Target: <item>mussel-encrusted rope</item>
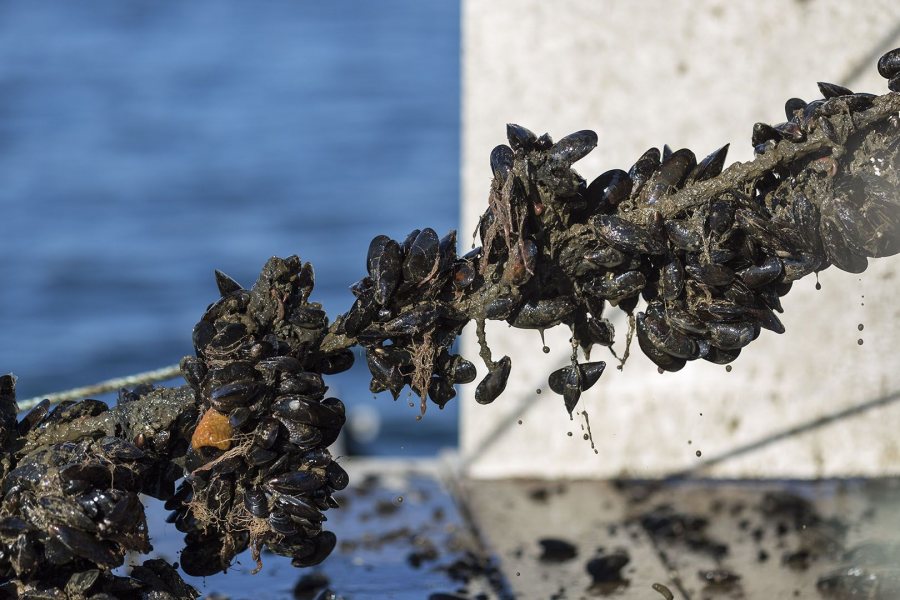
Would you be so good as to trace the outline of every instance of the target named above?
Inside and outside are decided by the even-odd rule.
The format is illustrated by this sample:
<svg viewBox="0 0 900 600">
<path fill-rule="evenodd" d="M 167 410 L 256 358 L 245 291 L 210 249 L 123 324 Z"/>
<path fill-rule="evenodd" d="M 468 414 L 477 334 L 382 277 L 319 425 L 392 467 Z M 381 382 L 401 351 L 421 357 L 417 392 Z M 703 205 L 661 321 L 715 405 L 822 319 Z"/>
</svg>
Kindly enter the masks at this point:
<svg viewBox="0 0 900 600">
<path fill-rule="evenodd" d="M 565 323 L 582 349 L 613 343 L 614 331 L 602 314 L 607 303 L 634 315 L 640 347 L 662 370 L 679 370 L 689 359 L 728 363 L 765 328 L 781 333 L 779 299 L 797 279 L 832 265 L 854 273 L 865 270 L 869 258 L 893 255 L 900 250 L 900 48 L 884 55 L 877 66 L 893 94 L 857 94 L 834 84 L 820 84 L 822 100 L 787 100 L 784 123 L 754 125 L 751 139 L 757 158 L 722 171 L 727 145 L 699 162 L 691 151 L 651 148 L 628 170 L 608 170 L 588 184 L 570 166 L 596 146 L 597 134 L 582 130 L 554 142 L 517 125 L 507 126 L 508 145 L 497 146 L 490 156 L 494 177 L 478 232 L 483 245 L 458 258 L 455 231 L 441 239 L 432 229 L 415 230 L 403 242 L 377 235 L 367 254 L 367 276 L 352 287 L 357 302 L 330 326 L 321 306 L 311 301 L 313 267 L 295 257 L 271 259 L 249 291 L 222 273 L 215 273 L 221 298 L 210 306 L 194 330 L 195 355 L 181 361 L 186 387 L 123 391 L 115 408 L 93 400 L 38 404 L 18 423 L 13 376 L 0 376 L 0 593 L 11 595 L 140 598 L 145 592 L 178 599 L 197 596 L 168 564 L 148 560 L 125 578 L 109 573 L 129 551 L 146 552 L 149 545 L 140 492 L 163 499 L 187 541 L 180 565 L 188 574 L 203 575 L 226 569 L 235 555 L 249 546 L 257 559 L 264 546 L 302 566 L 322 561 L 336 544 L 333 534 L 322 529 L 323 511 L 336 505 L 331 493 L 347 485 L 347 476 L 328 451 L 346 419 L 341 401 L 327 396 L 322 375 L 347 370 L 354 359 L 348 348 L 362 344 L 372 376 L 371 390 L 398 393 L 406 385 L 441 405 L 455 396 L 454 385 L 475 380 L 475 365 L 450 350 L 466 322 L 476 320 L 487 374 L 475 390 L 478 402 L 489 403 L 502 393 L 512 368 L 509 357 L 493 358 L 484 340 L 484 320 L 497 318 L 517 327 L 542 329 Z M 603 361 L 579 363 L 574 352 L 572 364 L 549 375 L 549 387 L 563 396 L 568 411 L 603 372 Z M 647 307 L 634 313 L 642 297 Z"/>
<path fill-rule="evenodd" d="M 488 404 L 501 394 L 512 369 L 509 356 L 495 361 L 485 343 L 483 321 L 489 319 L 505 320 L 514 327 L 543 330 L 563 323 L 572 329 L 574 341 L 583 349 L 613 344 L 614 328 L 603 316 L 607 304 L 634 315 L 639 348 L 663 370 L 676 371 L 697 358 L 721 364 L 732 362 L 763 328 L 782 333 L 780 297 L 788 292 L 793 281 L 833 266 L 856 274 L 866 269 L 868 259 L 900 252 L 900 92 L 875 96 L 821 82 L 822 99 L 806 102 L 792 97 L 785 105 L 785 121 L 774 125 L 756 123 L 751 134 L 756 159 L 724 169 L 727 145 L 698 162 L 692 151 L 649 148 L 628 171 L 611 169 L 588 184 L 570 167 L 597 145 L 596 133 L 584 130 L 555 142 L 515 124 L 507 127 L 509 145 L 498 146 L 490 155 L 494 178 L 478 231 L 482 245 L 460 258 L 455 253 L 455 231 L 440 239 L 432 229 L 415 230 L 402 242 L 378 235 L 369 247 L 366 276 L 352 287 L 356 300 L 349 312 L 336 318 L 322 347 L 330 350 L 363 345 L 374 391 L 390 390 L 395 397 L 407 386 L 441 407 L 455 395 L 454 385 L 475 380 L 474 364 L 451 352 L 455 338 L 470 319 L 479 322 L 478 336 L 488 373 L 476 387 L 475 400 Z M 569 412 L 605 369 L 604 361 L 579 363 L 573 351 L 572 364 L 549 375 L 549 388 L 562 396 Z M 640 298 L 647 306 L 636 311 Z"/>
</svg>

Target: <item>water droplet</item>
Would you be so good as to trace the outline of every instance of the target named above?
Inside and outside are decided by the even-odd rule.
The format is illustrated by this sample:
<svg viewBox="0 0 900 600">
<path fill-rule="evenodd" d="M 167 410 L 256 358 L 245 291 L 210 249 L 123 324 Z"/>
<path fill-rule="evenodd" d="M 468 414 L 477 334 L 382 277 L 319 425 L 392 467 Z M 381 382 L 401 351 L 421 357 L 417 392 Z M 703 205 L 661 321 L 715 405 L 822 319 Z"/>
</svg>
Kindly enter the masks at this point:
<svg viewBox="0 0 900 600">
<path fill-rule="evenodd" d="M 409 403 L 408 401 L 408 405 L 411 409 L 412 408 L 415 406 L 414 402 L 410 401 Z"/>
<path fill-rule="evenodd" d="M 540 395 L 542 393 L 542 389 L 541 388 L 537 388 L 536 390 L 536 394 Z"/>
<path fill-rule="evenodd" d="M 692 444 L 692 440 L 688 440 L 688 445 L 691 445 Z"/>
<path fill-rule="evenodd" d="M 661 367 L 657 367 L 657 370 L 659 374 L 663 374 L 664 373 L 664 369 Z"/>
<path fill-rule="evenodd" d="M 417 421 L 421 421 L 423 417 L 421 416 L 423 415 L 416 415 L 415 420 Z"/>
<path fill-rule="evenodd" d="M 522 423 L 524 422 L 520 419 L 516 422 L 520 425 L 524 424 Z"/>
<path fill-rule="evenodd" d="M 701 412 L 698 414 L 701 416 L 703 416 L 703 413 Z"/>
<path fill-rule="evenodd" d="M 815 288 L 817 291 L 822 289 L 821 283 L 817 282 L 816 281 Z"/>
<path fill-rule="evenodd" d="M 725 368 L 726 372 L 731 372 L 732 370 L 732 366 L 727 364 Z"/>
<path fill-rule="evenodd" d="M 857 342 L 859 346 L 863 345 L 864 341 L 861 337 Z"/>
<path fill-rule="evenodd" d="M 400 503 L 404 502 L 403 501 L 403 497 L 402 496 L 398 496 L 397 498 L 397 502 Z"/>
<path fill-rule="evenodd" d="M 857 329 L 858 327 L 858 331 L 863 331 L 864 329 L 864 325 L 861 323 L 859 323 Z"/>
<path fill-rule="evenodd" d="M 589 438 L 588 434 L 586 433 L 584 434 L 583 435 L 583 440 L 587 441 Z"/>
<path fill-rule="evenodd" d="M 573 435 L 574 434 L 570 431 L 571 432 L 567 432 L 567 436 L 572 437 Z"/>
<path fill-rule="evenodd" d="M 516 573 L 517 578 L 518 577 L 522 575 L 521 574 L 518 570 Z"/>
<path fill-rule="evenodd" d="M 701 457 L 702 454 L 700 450 L 697 450 L 695 454 L 696 454 L 697 457 Z"/>
<path fill-rule="evenodd" d="M 550 349 L 547 345 L 543 346 L 542 351 L 546 354 L 550 352 Z"/>
</svg>

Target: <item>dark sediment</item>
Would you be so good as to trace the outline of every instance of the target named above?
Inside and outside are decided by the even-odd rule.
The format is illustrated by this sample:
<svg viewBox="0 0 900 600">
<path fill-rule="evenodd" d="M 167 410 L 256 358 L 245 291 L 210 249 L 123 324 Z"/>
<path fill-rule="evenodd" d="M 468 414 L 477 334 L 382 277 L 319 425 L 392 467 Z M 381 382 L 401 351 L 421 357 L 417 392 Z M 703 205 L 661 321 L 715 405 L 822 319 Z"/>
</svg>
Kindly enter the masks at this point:
<svg viewBox="0 0 900 600">
<path fill-rule="evenodd" d="M 537 541 L 541 547 L 541 553 L 538 560 L 545 563 L 559 563 L 566 562 L 573 559 L 577 556 L 577 548 L 572 544 L 564 540 L 552 538 L 544 538 Z"/>
</svg>

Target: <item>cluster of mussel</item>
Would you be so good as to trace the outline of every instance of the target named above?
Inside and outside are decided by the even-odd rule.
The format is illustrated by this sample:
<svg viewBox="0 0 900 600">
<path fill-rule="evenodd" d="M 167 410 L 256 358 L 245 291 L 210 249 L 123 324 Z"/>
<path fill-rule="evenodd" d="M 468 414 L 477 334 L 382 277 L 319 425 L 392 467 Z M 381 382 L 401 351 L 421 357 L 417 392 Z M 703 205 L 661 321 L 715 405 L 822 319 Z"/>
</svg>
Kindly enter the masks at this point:
<svg viewBox="0 0 900 600">
<path fill-rule="evenodd" d="M 250 291 L 220 272 L 215 273 L 221 298 L 210 306 L 192 332 L 196 353 L 180 364 L 189 388 L 123 391 L 115 409 L 93 400 L 61 404 L 51 411 L 46 401 L 17 422 L 14 377 L 0 377 L 0 593 L 36 598 L 193 598 L 196 594 L 166 562 L 150 559 L 124 577 L 111 574 L 127 553 L 151 550 L 140 493 L 164 499 L 172 521 L 186 536 L 180 563 L 186 574 L 204 576 L 226 569 L 236 555 L 249 547 L 257 562 L 263 548 L 292 558 L 296 566 L 316 565 L 334 549 L 336 537 L 323 529 L 324 511 L 337 505 L 331 493 L 348 485 L 347 475 L 328 452 L 346 419 L 342 401 L 327 396 L 322 376 L 350 368 L 354 343 L 365 347 L 373 392 L 388 390 L 396 397 L 405 385 L 442 407 L 455 395 L 454 385 L 475 380 L 475 365 L 451 351 L 455 338 L 470 319 L 478 322 L 482 357 L 489 369 L 474 393 L 480 403 L 491 403 L 504 389 L 511 372 L 510 358 L 493 361 L 484 340 L 484 320 L 505 320 L 514 327 L 543 330 L 563 323 L 572 329 L 572 363 L 550 374 L 549 387 L 563 397 L 569 413 L 604 371 L 604 361 L 578 363 L 577 347 L 611 346 L 615 331 L 603 314 L 607 302 L 634 316 L 639 346 L 662 370 L 675 371 L 694 359 L 728 364 L 764 329 L 782 332 L 780 299 L 795 280 L 832 265 L 855 274 L 867 268 L 867 258 L 900 253 L 900 120 L 895 109 L 869 119 L 880 98 L 822 83 L 822 100 L 787 100 L 785 123 L 754 125 L 751 141 L 758 156 L 780 156 L 784 144 L 812 150 L 785 155 L 757 174 L 710 193 L 704 183 L 722 173 L 728 145 L 698 162 L 691 150 L 648 149 L 628 171 L 613 169 L 588 184 L 571 167 L 597 145 L 596 133 L 581 130 L 555 142 L 514 124 L 507 127 L 509 144 L 493 149 L 489 207 L 477 226 L 483 246 L 457 257 L 455 231 L 440 239 L 432 229 L 415 230 L 402 242 L 378 235 L 369 246 L 366 277 L 352 287 L 356 303 L 330 327 L 321 306 L 308 300 L 314 284 L 313 268 L 296 257 L 270 259 Z M 882 56 L 877 68 L 895 92 L 900 84 L 900 48 Z M 692 188 L 706 188 L 702 201 L 679 202 Z M 647 307 L 634 314 L 642 297 Z"/>
<path fill-rule="evenodd" d="M 404 386 L 408 385 L 420 394 L 423 400 L 428 397 L 441 408 L 456 395 L 454 384 L 470 383 L 476 376 L 474 364 L 450 352 L 451 345 L 469 319 L 453 306 L 453 300 L 474 284 L 476 270 L 477 250 L 459 258 L 456 253 L 456 231 L 451 231 L 441 239 L 432 228 L 412 231 L 402 243 L 380 234 L 371 241 L 367 257 L 368 275 L 351 287 L 356 300 L 350 310 L 335 321 L 336 332 L 354 339 L 365 348 L 367 364 L 371 374 L 370 390 L 374 393 L 389 391 L 396 399 Z"/>
<path fill-rule="evenodd" d="M 817 150 L 778 162 L 758 176 L 672 211 L 671 199 L 686 188 L 697 186 L 723 173 L 728 144 L 699 161 L 689 149 L 649 148 L 628 171 L 613 168 L 588 184 L 571 167 L 597 145 L 597 134 L 582 130 L 556 141 L 517 125 L 507 125 L 508 144 L 495 147 L 489 160 L 493 174 L 488 209 L 478 224 L 482 245 L 460 259 L 455 256 L 455 234 L 439 240 L 433 230 L 414 231 L 402 244 L 381 235 L 373 240 L 368 253 L 368 275 L 352 288 L 357 298 L 351 311 L 336 321 L 339 331 L 366 347 L 373 391 L 389 390 L 396 396 L 405 384 L 442 405 L 454 395 L 452 384 L 471 381 L 476 375 L 472 364 L 448 350 L 467 320 L 501 319 L 518 328 L 545 329 L 564 323 L 573 331 L 572 363 L 550 375 L 549 388 L 563 396 L 568 412 L 603 373 L 603 361 L 579 363 L 574 349 L 613 344 L 614 328 L 602 315 L 607 302 L 634 316 L 639 347 L 661 370 L 678 371 L 690 360 L 702 359 L 722 365 L 731 362 L 764 329 L 782 333 L 780 297 L 789 291 L 793 281 L 832 265 L 855 274 L 867 268 L 867 257 L 889 256 L 900 251 L 900 202 L 897 175 L 900 165 L 900 128 L 896 114 L 857 131 L 854 118 L 873 106 L 876 97 L 820 82 L 823 98 L 807 102 L 794 98 L 787 100 L 783 124 L 755 124 L 751 138 L 757 156 L 775 151 L 780 144 L 803 144 L 816 135 L 826 141 Z M 485 347 L 481 350 L 489 371 L 476 390 L 477 401 L 490 403 L 503 391 L 512 366 L 507 356 L 494 363 Z M 882 56 L 877 67 L 895 89 L 900 72 L 900 49 Z M 642 297 L 647 307 L 634 313 Z"/>
<path fill-rule="evenodd" d="M 227 568 L 236 554 L 250 547 L 256 562 L 264 545 L 273 553 L 291 557 L 296 567 L 320 563 L 335 547 L 335 535 L 323 529 L 324 511 L 338 505 L 331 494 L 348 484 L 347 473 L 335 462 L 326 448 L 335 441 L 346 418 L 342 401 L 328 396 L 321 376 L 349 369 L 354 359 L 349 349 L 323 355 L 319 346 L 329 324 L 320 304 L 307 301 L 314 284 L 312 266 L 294 257 L 269 259 L 253 289 L 247 290 L 222 273 L 215 273 L 221 298 L 210 306 L 192 332 L 197 356 L 182 359 L 182 374 L 200 398 L 200 416 L 185 458 L 187 476 L 166 504 L 171 520 L 186 536 L 180 566 L 190 575 L 209 575 Z"/>
<path fill-rule="evenodd" d="M 147 524 L 139 493 L 163 499 L 171 495 L 179 472 L 165 459 L 172 436 L 145 439 L 126 423 L 120 426 L 119 435 L 105 435 L 101 432 L 74 440 L 39 445 L 31 442 L 52 430 L 63 432 L 68 425 L 103 415 L 110 407 L 95 400 L 62 403 L 50 412 L 47 400 L 33 409 L 16 423 L 15 380 L 11 375 L 0 376 L 0 434 L 4 453 L 0 508 L 0 581 L 0 597 L 19 597 L 48 599 L 87 598 L 93 600 L 155 598 L 173 600 L 189 600 L 198 596 L 170 564 L 158 559 L 133 567 L 129 576 L 116 576 L 109 571 L 123 564 L 126 552 L 150 552 Z"/>
<path fill-rule="evenodd" d="M 871 107 L 876 96 L 856 93 L 835 84 L 819 83 L 824 98 L 807 102 L 793 97 L 785 103 L 786 121 L 773 126 L 761 123 L 754 126 L 751 140 L 757 155 L 775 151 L 779 144 L 801 144 L 817 130 L 846 154 L 832 156 L 832 146 L 797 160 L 776 166 L 744 188 L 725 191 L 702 204 L 664 216 L 655 210 L 666 197 L 693 183 L 716 176 L 722 171 L 727 145 L 698 163 L 690 150 L 648 150 L 627 173 L 613 170 L 597 178 L 585 191 L 585 200 L 594 212 L 585 220 L 594 235 L 594 243 L 584 254 L 575 280 L 576 294 L 588 306 L 605 300 L 631 311 L 640 294 L 648 305 L 636 315 L 638 341 L 643 352 L 663 370 L 678 371 L 690 360 L 703 359 L 720 364 L 731 362 L 764 328 L 781 334 L 785 329 L 775 313 L 782 312 L 779 298 L 789 291 L 794 281 L 832 265 L 855 274 L 867 268 L 867 257 L 885 257 L 900 252 L 900 202 L 896 174 L 900 166 L 900 124 L 896 116 L 860 133 L 852 129 L 854 115 Z M 854 161 L 856 150 L 867 159 Z M 896 61 L 896 52 L 887 58 Z"/>
<path fill-rule="evenodd" d="M 586 186 L 567 168 L 596 145 L 596 135 L 588 131 L 577 132 L 554 144 L 516 125 L 508 126 L 509 145 L 495 149 L 492 162 L 496 186 L 512 190 L 505 201 L 529 209 L 521 230 L 506 229 L 535 249 L 536 261 L 566 274 L 571 291 L 560 285 L 539 285 L 529 297 L 542 318 L 525 325 L 543 328 L 561 321 L 572 326 L 574 337 L 583 347 L 611 342 L 611 327 L 601 317 L 606 302 L 632 314 L 641 296 L 648 304 L 636 316 L 637 337 L 642 351 L 663 370 L 678 371 L 690 360 L 703 359 L 720 364 L 731 362 L 764 328 L 782 334 L 780 297 L 789 291 L 793 281 L 832 265 L 855 274 L 865 269 L 868 257 L 888 256 L 900 252 L 900 199 L 896 181 L 886 175 L 900 169 L 900 130 L 895 118 L 856 136 L 828 119 L 836 115 L 853 114 L 871 107 L 875 97 L 823 82 L 819 86 L 824 98 L 807 103 L 795 98 L 786 102 L 786 122 L 773 126 L 757 123 L 751 140 L 758 155 L 773 151 L 778 144 L 802 143 L 817 128 L 834 144 L 880 149 L 868 154 L 872 160 L 851 164 L 852 152 L 842 158 L 832 157 L 830 149 L 772 169 L 745 189 L 731 189 L 705 202 L 666 216 L 658 210 L 665 199 L 685 187 L 721 174 L 728 145 L 698 162 L 691 150 L 650 149 L 627 171 L 615 169 L 602 174 Z M 576 371 L 590 369 L 591 364 L 568 367 L 551 388 L 566 395 L 567 406 L 578 400 L 576 380 L 589 385 L 596 379 Z M 510 240 L 495 241 L 491 251 L 502 258 Z M 570 234 L 554 235 L 559 222 Z M 508 253 L 507 263 L 515 264 L 516 256 Z"/>
</svg>

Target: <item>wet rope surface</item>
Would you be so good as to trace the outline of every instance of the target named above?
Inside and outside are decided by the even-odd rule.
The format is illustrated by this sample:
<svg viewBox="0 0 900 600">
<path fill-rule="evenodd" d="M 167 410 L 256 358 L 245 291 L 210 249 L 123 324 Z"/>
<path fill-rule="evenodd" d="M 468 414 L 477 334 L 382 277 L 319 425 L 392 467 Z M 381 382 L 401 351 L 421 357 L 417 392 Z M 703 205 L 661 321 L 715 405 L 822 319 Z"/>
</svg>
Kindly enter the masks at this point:
<svg viewBox="0 0 900 600">
<path fill-rule="evenodd" d="M 107 380 L 95 384 L 66 390 L 45 395 L 32 397 L 18 402 L 18 412 L 28 411 L 46 399 L 51 405 L 70 400 L 78 400 L 126 388 L 131 388 L 141 385 L 161 382 L 181 378 L 181 371 L 179 365 L 175 364 L 162 368 Z"/>
</svg>

